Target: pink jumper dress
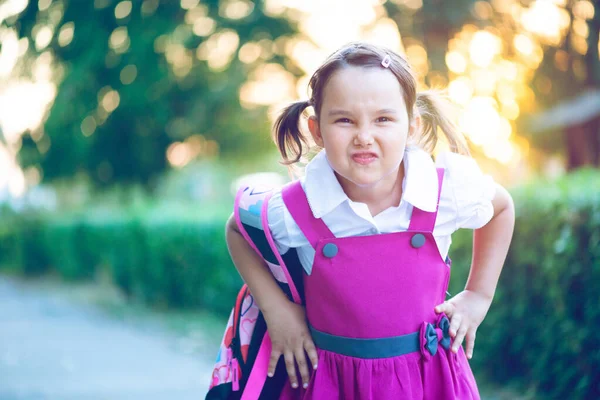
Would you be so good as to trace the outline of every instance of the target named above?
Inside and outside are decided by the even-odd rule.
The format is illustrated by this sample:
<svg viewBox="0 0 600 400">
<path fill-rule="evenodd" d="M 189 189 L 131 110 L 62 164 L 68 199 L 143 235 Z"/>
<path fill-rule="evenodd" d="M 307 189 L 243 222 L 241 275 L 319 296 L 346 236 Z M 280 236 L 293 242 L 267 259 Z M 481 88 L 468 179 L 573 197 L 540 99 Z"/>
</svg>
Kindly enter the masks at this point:
<svg viewBox="0 0 600 400">
<path fill-rule="evenodd" d="M 288 381 L 280 399 L 321 399 L 366 400 L 397 399 L 464 400 L 480 398 L 475 380 L 462 347 L 457 354 L 451 353 L 448 317 L 434 313 L 434 307 L 444 301 L 450 274 L 449 265 L 442 259 L 432 233 L 435 225 L 437 211 L 428 213 L 414 207 L 408 231 L 394 233 L 336 238 L 321 219 L 314 218 L 300 183 L 296 182 L 283 189 L 283 199 L 293 218 L 316 251 L 311 276 L 304 275 L 304 283 L 307 317 L 319 357 L 318 368 L 313 372 L 307 389 L 292 389 Z M 443 179 L 444 169 L 439 169 L 438 203 Z"/>
</svg>

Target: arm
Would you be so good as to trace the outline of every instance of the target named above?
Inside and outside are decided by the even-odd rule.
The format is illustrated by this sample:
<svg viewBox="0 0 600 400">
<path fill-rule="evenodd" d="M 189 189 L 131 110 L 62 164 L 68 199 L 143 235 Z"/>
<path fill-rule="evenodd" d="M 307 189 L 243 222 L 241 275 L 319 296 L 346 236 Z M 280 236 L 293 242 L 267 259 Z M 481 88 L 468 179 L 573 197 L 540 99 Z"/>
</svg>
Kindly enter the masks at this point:
<svg viewBox="0 0 600 400">
<path fill-rule="evenodd" d="M 245 239 L 241 233 L 233 215 L 227 220 L 226 229 L 226 240 L 229 252 L 233 262 L 240 275 L 249 287 L 252 294 L 263 314 L 268 314 L 271 309 L 289 301 L 287 297 L 279 287 L 262 258 L 256 253 Z"/>
<path fill-rule="evenodd" d="M 309 376 L 308 367 L 305 355 L 305 350 L 314 368 L 316 368 L 318 358 L 314 344 L 308 330 L 304 308 L 300 305 L 291 302 L 280 288 L 261 257 L 256 253 L 242 235 L 233 214 L 226 223 L 226 241 L 233 262 L 241 276 L 248 286 L 260 309 L 266 321 L 272 343 L 272 349 L 268 372 L 269 376 L 273 376 L 277 364 L 281 356 L 284 356 L 286 367 L 293 388 L 299 387 L 295 367 L 297 363 L 304 387 L 308 386 Z"/>
<path fill-rule="evenodd" d="M 501 271 L 507 255 L 513 232 L 515 219 L 514 205 L 510 195 L 501 185 L 496 185 L 496 193 L 492 202 L 494 210 L 494 216 L 486 225 L 474 232 L 472 263 L 465 290 L 435 308 L 436 313 L 444 312 L 451 319 L 450 334 L 454 339 L 452 346 L 452 351 L 457 352 L 466 336 L 466 353 L 468 358 L 472 358 L 475 338 L 477 329 L 485 317 L 493 299 Z"/>
<path fill-rule="evenodd" d="M 479 294 L 492 301 L 503 265 L 507 255 L 513 232 L 515 219 L 514 205 L 510 194 L 501 186 L 497 184 L 496 194 L 492 202 L 494 209 L 494 215 L 490 222 L 480 229 L 474 231 L 472 265 L 465 289 Z"/>
</svg>

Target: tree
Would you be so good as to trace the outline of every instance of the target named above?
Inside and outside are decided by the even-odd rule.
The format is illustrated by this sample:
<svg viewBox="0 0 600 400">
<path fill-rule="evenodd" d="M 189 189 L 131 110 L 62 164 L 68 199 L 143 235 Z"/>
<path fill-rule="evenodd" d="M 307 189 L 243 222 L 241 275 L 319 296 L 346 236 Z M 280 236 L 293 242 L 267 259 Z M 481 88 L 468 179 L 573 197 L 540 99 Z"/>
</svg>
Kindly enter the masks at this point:
<svg viewBox="0 0 600 400">
<path fill-rule="evenodd" d="M 563 2 L 501 0 L 445 2 L 436 0 L 392 0 L 386 3 L 387 12 L 397 23 L 406 43 L 414 43 L 418 51 L 407 50 L 427 86 L 449 86 L 451 97 L 458 103 L 467 107 L 474 105 L 470 113 L 471 117 L 482 111 L 494 122 L 467 123 L 473 130 L 466 134 L 472 139 L 486 131 L 477 144 L 488 157 L 501 160 L 511 149 L 501 149 L 502 141 L 492 138 L 508 136 L 515 131 L 519 134 L 512 142 L 527 149 L 530 144 L 543 152 L 564 154 L 569 169 L 587 164 L 600 165 L 600 114 L 584 120 L 583 113 L 578 124 L 563 122 L 550 128 L 536 121 L 547 120 L 546 110 L 553 114 L 554 107 L 570 101 L 577 114 L 577 96 L 600 86 L 600 59 L 598 54 L 600 21 L 600 10 L 589 0 L 570 0 Z"/>
<path fill-rule="evenodd" d="M 40 165 L 45 181 L 82 174 L 89 175 L 96 183 L 133 182 L 148 184 L 171 163 L 182 166 L 195 156 L 209 156 L 218 152 L 227 155 L 243 152 L 248 155 L 265 148 L 270 141 L 268 121 L 263 108 L 248 110 L 239 105 L 239 90 L 250 72 L 261 62 L 283 62 L 282 56 L 272 51 L 274 38 L 292 33 L 293 29 L 286 20 L 266 14 L 261 1 L 236 0 L 231 2 L 186 0 L 180 2 L 155 0 L 131 1 L 95 0 L 89 1 L 66 0 L 30 2 L 23 12 L 5 22 L 7 26 L 16 29 L 19 37 L 28 39 L 32 44 L 28 52 L 30 60 L 53 57 L 60 83 L 49 115 L 39 132 L 27 132 L 18 156 L 23 166 Z M 249 43 L 261 54 L 253 61 L 242 63 L 237 56 L 240 48 Z M 47 46 L 40 45 L 41 30 L 51 31 L 51 38 Z"/>
</svg>

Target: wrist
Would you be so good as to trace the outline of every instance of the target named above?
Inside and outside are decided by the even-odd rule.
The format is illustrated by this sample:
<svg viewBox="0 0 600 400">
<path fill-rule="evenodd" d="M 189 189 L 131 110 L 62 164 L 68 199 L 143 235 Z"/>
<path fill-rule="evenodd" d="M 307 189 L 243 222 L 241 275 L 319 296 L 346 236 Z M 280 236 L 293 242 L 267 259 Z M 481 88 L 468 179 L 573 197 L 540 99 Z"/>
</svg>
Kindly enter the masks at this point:
<svg viewBox="0 0 600 400">
<path fill-rule="evenodd" d="M 490 304 L 492 301 L 494 296 L 494 292 L 490 293 L 487 291 L 480 289 L 468 288 L 468 287 L 464 290 L 470 292 L 480 297 L 484 300 L 488 301 Z"/>
<path fill-rule="evenodd" d="M 260 309 L 266 319 L 270 316 L 276 314 L 288 306 L 292 303 L 282 291 L 280 296 L 279 294 L 275 294 L 263 300 L 259 306 Z"/>
</svg>

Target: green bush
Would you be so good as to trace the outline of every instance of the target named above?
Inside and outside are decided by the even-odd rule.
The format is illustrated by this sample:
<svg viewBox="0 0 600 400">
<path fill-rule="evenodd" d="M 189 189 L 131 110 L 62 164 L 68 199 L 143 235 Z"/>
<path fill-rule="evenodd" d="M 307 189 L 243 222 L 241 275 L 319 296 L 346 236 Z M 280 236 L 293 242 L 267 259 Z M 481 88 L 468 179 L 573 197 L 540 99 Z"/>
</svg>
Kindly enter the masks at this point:
<svg viewBox="0 0 600 400">
<path fill-rule="evenodd" d="M 581 171 L 552 182 L 538 182 L 512 191 L 516 207 L 516 222 L 514 238 L 499 283 L 492 306 L 477 335 L 474 357 L 471 361 L 474 371 L 482 372 L 496 382 L 502 383 L 515 382 L 525 387 L 532 387 L 542 398 L 563 399 L 600 399 L 600 348 L 598 342 L 600 323 L 600 177 L 599 171 Z M 471 251 L 471 232 L 465 231 L 455 235 L 451 253 L 454 260 L 450 291 L 453 295 L 463 289 L 468 273 Z"/>
<path fill-rule="evenodd" d="M 91 279 L 97 276 L 107 276 L 133 300 L 160 307 L 195 307 L 209 309 L 222 314 L 228 313 L 242 282 L 230 260 L 224 240 L 224 228 L 227 214 L 220 209 L 208 216 L 200 211 L 174 205 L 174 210 L 169 210 L 164 207 L 146 207 L 120 210 L 101 208 L 90 208 L 85 213 L 29 214 L 5 222 L 0 230 L 0 264 L 4 268 L 13 269 L 28 275 L 37 275 L 49 272 L 57 274 L 69 280 Z"/>
</svg>

